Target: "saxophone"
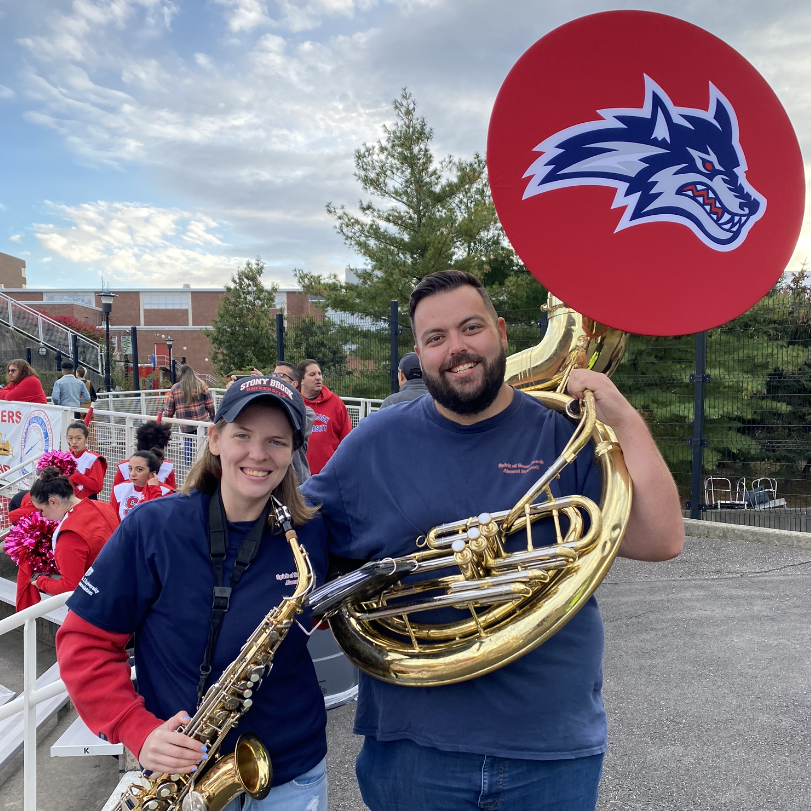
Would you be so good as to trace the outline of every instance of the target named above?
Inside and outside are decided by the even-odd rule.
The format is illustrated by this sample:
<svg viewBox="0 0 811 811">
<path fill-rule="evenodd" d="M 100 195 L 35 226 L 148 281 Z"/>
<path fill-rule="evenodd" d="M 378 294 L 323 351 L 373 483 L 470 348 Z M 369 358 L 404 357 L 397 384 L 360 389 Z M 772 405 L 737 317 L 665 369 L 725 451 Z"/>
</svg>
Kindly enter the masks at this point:
<svg viewBox="0 0 811 811">
<path fill-rule="evenodd" d="M 218 811 L 243 792 L 258 800 L 265 798 L 271 789 L 272 767 L 268 753 L 259 739 L 251 734 L 240 735 L 233 753 L 223 757 L 216 754 L 224 739 L 251 707 L 253 695 L 272 666 L 275 654 L 314 586 L 314 574 L 306 551 L 299 545 L 288 509 L 273 496 L 275 518 L 283 530 L 292 550 L 298 575 L 298 584 L 292 596 L 285 598 L 267 614 L 242 648 L 239 655 L 206 692 L 194 717 L 176 730 L 208 746 L 208 752 L 195 774 L 141 774 L 125 791 L 115 810 L 123 811 Z"/>
</svg>

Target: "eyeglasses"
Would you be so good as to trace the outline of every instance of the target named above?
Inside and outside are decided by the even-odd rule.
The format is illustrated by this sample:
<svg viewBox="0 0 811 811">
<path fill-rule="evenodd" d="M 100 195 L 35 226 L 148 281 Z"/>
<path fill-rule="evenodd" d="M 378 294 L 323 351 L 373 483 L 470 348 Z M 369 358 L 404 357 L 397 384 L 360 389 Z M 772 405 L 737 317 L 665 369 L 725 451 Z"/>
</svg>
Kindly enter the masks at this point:
<svg viewBox="0 0 811 811">
<path fill-rule="evenodd" d="M 271 376 L 284 379 L 292 383 L 294 382 L 292 378 L 286 374 L 284 373 L 278 373 L 274 372 Z"/>
</svg>

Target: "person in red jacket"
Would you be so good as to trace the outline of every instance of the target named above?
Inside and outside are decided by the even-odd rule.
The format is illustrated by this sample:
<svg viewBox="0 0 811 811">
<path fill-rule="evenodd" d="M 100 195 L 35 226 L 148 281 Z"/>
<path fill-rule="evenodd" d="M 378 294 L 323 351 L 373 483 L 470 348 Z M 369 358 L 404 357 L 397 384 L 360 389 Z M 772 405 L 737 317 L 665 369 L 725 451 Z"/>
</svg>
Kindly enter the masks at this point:
<svg viewBox="0 0 811 811">
<path fill-rule="evenodd" d="M 33 575 L 31 582 L 40 591 L 50 595 L 54 595 L 74 590 L 118 525 L 115 514 L 107 503 L 78 498 L 69 478 L 54 467 L 45 467 L 31 487 L 30 496 L 33 504 L 45 518 L 61 522 L 53 534 L 54 554 L 59 575 Z"/>
<path fill-rule="evenodd" d="M 0 391 L 0 400 L 47 404 L 46 396 L 40 381 L 34 369 L 23 359 L 14 359 L 7 364 L 7 383 Z"/>
<path fill-rule="evenodd" d="M 114 486 L 110 503 L 120 522 L 139 503 L 156 499 L 173 492 L 171 488 L 161 484 L 157 477 L 161 464 L 161 460 L 158 456 L 160 449 L 156 448 L 151 451 L 136 451 L 129 461 L 129 480 Z"/>
<path fill-rule="evenodd" d="M 315 412 L 314 422 L 306 454 L 312 476 L 319 473 L 327 463 L 341 442 L 351 431 L 352 425 L 346 407 L 340 398 L 323 385 L 323 378 L 319 364 L 315 360 L 307 359 L 300 362 L 296 368 L 301 376 L 301 391 L 305 404 Z"/>
<path fill-rule="evenodd" d="M 153 450 L 157 448 L 161 450 L 162 463 L 157 475 L 159 482 L 174 491 L 177 487 L 173 464 L 165 458 L 166 450 L 171 438 L 172 430 L 170 425 L 151 420 L 138 427 L 135 434 L 136 444 L 136 451 Z M 113 482 L 113 487 L 128 481 L 129 477 L 129 458 L 118 463 Z"/>
<path fill-rule="evenodd" d="M 77 469 L 70 477 L 77 497 L 82 500 L 89 498 L 95 500 L 103 488 L 107 467 L 107 463 L 105 458 L 87 449 L 87 442 L 89 434 L 88 428 L 83 421 L 75 421 L 68 425 L 66 436 L 69 447 L 77 465 Z"/>
<path fill-rule="evenodd" d="M 36 511 L 31 499 L 28 491 L 17 493 L 10 501 L 8 507 L 8 512 L 9 520 L 12 525 L 16 525 L 21 518 L 31 514 Z"/>
</svg>

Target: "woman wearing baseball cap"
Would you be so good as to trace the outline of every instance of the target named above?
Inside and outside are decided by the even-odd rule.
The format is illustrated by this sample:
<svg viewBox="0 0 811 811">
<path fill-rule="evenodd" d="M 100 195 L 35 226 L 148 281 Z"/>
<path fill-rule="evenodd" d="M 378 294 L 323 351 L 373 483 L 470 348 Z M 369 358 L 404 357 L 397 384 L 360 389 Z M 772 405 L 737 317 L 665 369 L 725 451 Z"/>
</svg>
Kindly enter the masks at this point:
<svg viewBox="0 0 811 811">
<path fill-rule="evenodd" d="M 269 520 L 271 495 L 289 508 L 300 542 L 308 554 L 318 583 L 323 583 L 327 564 L 323 520 L 299 493 L 291 463 L 293 453 L 301 443 L 306 410 L 298 390 L 271 376 L 239 379 L 225 394 L 208 434 L 208 445 L 186 480 L 184 492 L 140 504 L 120 526 L 68 602 L 70 612 L 56 639 L 62 679 L 78 711 L 91 730 L 125 746 L 137 755 L 142 767 L 155 772 L 181 774 L 194 772 L 205 754 L 200 742 L 174 731 L 195 712 L 199 696 L 218 679 L 269 610 L 293 593 L 297 580 L 295 561 L 284 534 Z M 273 789 L 264 801 L 245 797 L 243 808 L 265 811 L 304 811 L 307 807 L 326 809 L 326 712 L 303 630 L 294 624 L 277 650 L 272 669 L 253 696 L 253 705 L 220 748 L 221 755 L 233 750 L 238 735 L 250 731 L 259 737 L 269 752 L 273 768 Z M 211 644 L 213 587 L 232 587 L 227 607 Z M 125 645 L 134 633 L 138 695 L 132 687 Z M 300 622 L 307 628 L 309 620 L 305 612 Z M 238 799 L 226 808 L 240 808 Z"/>
</svg>

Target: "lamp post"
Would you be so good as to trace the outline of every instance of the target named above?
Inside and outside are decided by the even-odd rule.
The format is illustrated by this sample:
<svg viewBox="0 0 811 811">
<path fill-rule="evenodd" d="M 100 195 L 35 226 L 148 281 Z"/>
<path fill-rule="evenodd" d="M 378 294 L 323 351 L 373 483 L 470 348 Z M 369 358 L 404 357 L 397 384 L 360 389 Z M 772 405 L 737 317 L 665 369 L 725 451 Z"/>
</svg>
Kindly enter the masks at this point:
<svg viewBox="0 0 811 811">
<path fill-rule="evenodd" d="M 103 290 L 98 294 L 101 302 L 105 321 L 105 387 L 108 393 L 111 389 L 110 356 L 110 345 L 109 318 L 112 307 L 113 299 L 117 296 L 109 292 L 109 290 Z"/>
<path fill-rule="evenodd" d="M 169 355 L 169 359 L 170 381 L 173 386 L 176 381 L 175 371 L 172 351 L 173 345 L 173 340 L 171 336 L 167 336 L 166 343 L 168 350 Z"/>
</svg>

